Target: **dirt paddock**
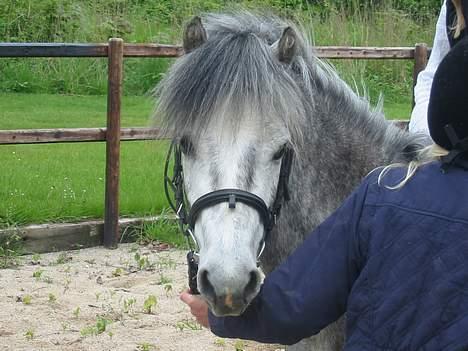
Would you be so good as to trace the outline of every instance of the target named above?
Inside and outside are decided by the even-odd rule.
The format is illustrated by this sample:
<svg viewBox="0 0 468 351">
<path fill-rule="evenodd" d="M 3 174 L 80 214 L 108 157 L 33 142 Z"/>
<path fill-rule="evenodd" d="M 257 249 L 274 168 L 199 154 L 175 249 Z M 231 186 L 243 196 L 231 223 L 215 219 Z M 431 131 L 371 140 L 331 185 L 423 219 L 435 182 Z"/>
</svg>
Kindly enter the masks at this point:
<svg viewBox="0 0 468 351">
<path fill-rule="evenodd" d="M 95 248 L 22 257 L 18 267 L 0 270 L 0 350 L 150 350 L 173 351 L 198 350 L 202 351 L 219 350 L 271 351 L 284 349 L 282 347 L 235 340 L 217 338 L 208 331 L 200 328 L 179 299 L 179 293 L 187 286 L 185 258 L 185 252 L 167 248 L 163 245 L 140 246 L 133 244 L 122 244 L 115 250 Z"/>
</svg>

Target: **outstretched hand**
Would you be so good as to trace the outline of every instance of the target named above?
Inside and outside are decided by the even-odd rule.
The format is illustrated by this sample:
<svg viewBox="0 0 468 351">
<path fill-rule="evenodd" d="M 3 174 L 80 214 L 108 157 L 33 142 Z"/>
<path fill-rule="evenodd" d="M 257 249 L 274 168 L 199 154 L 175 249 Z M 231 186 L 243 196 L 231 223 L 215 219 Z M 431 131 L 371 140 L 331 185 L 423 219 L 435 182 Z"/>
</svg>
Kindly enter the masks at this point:
<svg viewBox="0 0 468 351">
<path fill-rule="evenodd" d="M 192 315 L 196 318 L 197 322 L 206 328 L 209 328 L 208 311 L 208 306 L 206 302 L 199 296 L 190 294 L 189 289 L 181 293 L 180 298 L 183 302 L 189 306 L 191 311 Z"/>
</svg>

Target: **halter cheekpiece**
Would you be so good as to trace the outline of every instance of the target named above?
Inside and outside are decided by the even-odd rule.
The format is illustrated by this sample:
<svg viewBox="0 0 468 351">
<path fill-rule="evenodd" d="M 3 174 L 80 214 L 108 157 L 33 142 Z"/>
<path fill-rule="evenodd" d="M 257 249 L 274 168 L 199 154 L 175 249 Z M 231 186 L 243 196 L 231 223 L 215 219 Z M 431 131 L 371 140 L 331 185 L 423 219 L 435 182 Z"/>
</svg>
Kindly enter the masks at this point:
<svg viewBox="0 0 468 351">
<path fill-rule="evenodd" d="M 221 203 L 226 202 L 229 209 L 235 210 L 237 203 L 242 203 L 256 210 L 259 215 L 264 227 L 264 231 L 258 255 L 258 259 L 263 251 L 268 235 L 271 231 L 276 223 L 281 211 L 282 203 L 290 200 L 288 184 L 294 154 L 292 148 L 287 147 L 282 158 L 280 172 L 275 199 L 270 209 L 261 198 L 250 192 L 239 189 L 221 189 L 210 192 L 200 197 L 193 203 L 191 207 L 188 203 L 184 189 L 183 169 L 181 159 L 181 152 L 179 144 L 175 141 L 172 141 L 166 159 L 164 171 L 164 185 L 165 193 L 171 208 L 176 214 L 180 229 L 187 239 L 190 250 L 187 255 L 187 259 L 189 268 L 189 287 L 193 293 L 198 293 L 196 279 L 198 267 L 198 246 L 194 233 L 195 224 L 200 213 L 204 209 Z M 169 175 L 169 167 L 173 157 L 173 170 L 172 179 Z M 170 191 L 174 192 L 171 198 Z M 194 249 L 193 242 L 197 247 Z"/>
</svg>

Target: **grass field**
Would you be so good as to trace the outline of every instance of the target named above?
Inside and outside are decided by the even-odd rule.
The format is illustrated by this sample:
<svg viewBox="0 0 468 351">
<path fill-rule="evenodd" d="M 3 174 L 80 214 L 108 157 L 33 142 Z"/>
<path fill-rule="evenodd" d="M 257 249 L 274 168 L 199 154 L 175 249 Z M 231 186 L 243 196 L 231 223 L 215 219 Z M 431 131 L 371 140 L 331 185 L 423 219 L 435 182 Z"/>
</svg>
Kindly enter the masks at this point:
<svg viewBox="0 0 468 351">
<path fill-rule="evenodd" d="M 83 217 L 102 217 L 104 193 L 105 143 L 72 143 L 66 144 L 0 146 L 0 226 L 16 225 L 35 222 L 56 221 L 68 221 Z M 106 96 L 66 96 L 23 94 L 2 94 L 0 98 L 0 129 L 44 128 L 101 127 L 106 125 Z M 143 141 L 122 143 L 121 156 L 121 214 L 126 215 L 146 215 L 158 213 L 166 206 L 162 191 L 162 167 L 166 146 L 166 142 L 155 142 Z M 151 99 L 143 97 L 123 97 L 122 126 L 146 126 L 152 109 Z"/>
<path fill-rule="evenodd" d="M 103 214 L 105 158 L 105 143 L 70 143 L 66 144 L 0 146 L 0 227 L 52 221 L 71 221 L 80 218 L 100 218 Z M 69 96 L 30 94 L 1 94 L 0 99 L 0 129 L 103 127 L 106 122 L 106 96 Z M 167 206 L 162 187 L 162 170 L 167 144 L 161 141 L 123 142 L 121 152 L 121 187 L 120 206 L 122 216 L 151 215 L 159 213 Z M 151 113 L 152 103 L 148 97 L 134 96 L 123 97 L 122 126 L 146 126 Z M 399 118 L 408 116 L 410 109 L 409 100 L 398 104 L 389 104 L 385 109 L 389 118 Z"/>
</svg>

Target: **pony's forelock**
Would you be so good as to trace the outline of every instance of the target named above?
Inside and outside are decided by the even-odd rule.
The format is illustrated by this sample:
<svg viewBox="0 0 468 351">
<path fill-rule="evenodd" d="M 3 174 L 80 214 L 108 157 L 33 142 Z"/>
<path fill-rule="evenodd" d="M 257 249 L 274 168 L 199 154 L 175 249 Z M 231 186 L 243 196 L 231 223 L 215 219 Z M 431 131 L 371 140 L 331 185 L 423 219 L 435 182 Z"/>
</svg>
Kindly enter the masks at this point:
<svg viewBox="0 0 468 351">
<path fill-rule="evenodd" d="M 289 24 L 274 17 L 260 17 L 244 12 L 236 15 L 209 15 L 203 18 L 203 23 L 208 35 L 208 41 L 197 49 L 181 58 L 173 65 L 155 91 L 158 103 L 155 113 L 155 118 L 164 135 L 176 138 L 186 133 L 198 137 L 211 122 L 213 118 L 220 118 L 226 108 L 237 113 L 230 113 L 231 119 L 225 122 L 231 124 L 232 130 L 236 130 L 244 114 L 256 114 L 266 126 L 271 121 L 282 122 L 289 132 L 291 145 L 300 143 L 302 126 L 306 117 L 306 108 L 303 104 L 302 84 L 310 85 L 310 77 L 305 76 L 302 82 L 298 83 L 292 75 L 288 66 L 279 62 L 271 46 L 280 38 L 282 32 Z M 301 55 L 290 65 L 302 66 L 302 71 L 307 72 Z"/>
</svg>

